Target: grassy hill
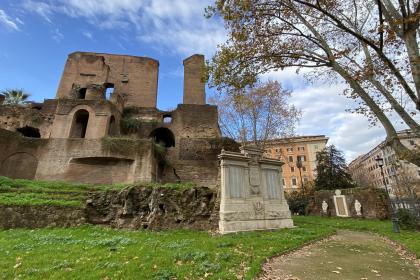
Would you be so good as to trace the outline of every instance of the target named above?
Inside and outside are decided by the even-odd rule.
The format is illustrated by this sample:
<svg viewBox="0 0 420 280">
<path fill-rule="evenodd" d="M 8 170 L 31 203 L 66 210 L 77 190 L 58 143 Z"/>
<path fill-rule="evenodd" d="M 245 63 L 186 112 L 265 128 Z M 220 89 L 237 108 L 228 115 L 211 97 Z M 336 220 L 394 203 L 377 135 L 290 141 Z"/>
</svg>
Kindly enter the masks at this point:
<svg viewBox="0 0 420 280">
<path fill-rule="evenodd" d="M 60 206 L 81 207 L 86 200 L 89 192 L 94 191 L 119 190 L 132 186 L 127 184 L 101 185 L 78 184 L 65 182 L 53 181 L 23 180 L 25 179 L 12 179 L 0 176 L 0 205 L 53 205 Z M 153 183 L 141 184 L 141 185 L 153 188 L 158 187 L 173 188 L 171 189 L 181 190 L 195 186 L 191 183 L 167 184 L 162 185 Z"/>
</svg>

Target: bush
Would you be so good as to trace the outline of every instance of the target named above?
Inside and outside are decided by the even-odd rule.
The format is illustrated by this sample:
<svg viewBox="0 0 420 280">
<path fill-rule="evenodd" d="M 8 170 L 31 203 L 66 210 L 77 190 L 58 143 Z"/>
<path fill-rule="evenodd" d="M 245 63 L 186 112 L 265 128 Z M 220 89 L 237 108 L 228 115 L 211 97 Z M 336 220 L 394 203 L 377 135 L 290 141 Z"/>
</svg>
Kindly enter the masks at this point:
<svg viewBox="0 0 420 280">
<path fill-rule="evenodd" d="M 285 195 L 289 206 L 290 211 L 294 214 L 301 215 L 305 215 L 306 213 L 306 209 L 309 203 L 309 196 L 303 193 L 303 192 L 294 191 Z"/>
<path fill-rule="evenodd" d="M 123 133 L 127 134 L 128 133 L 135 133 L 141 130 L 142 122 L 139 120 L 135 118 L 122 118 L 120 122 L 121 129 Z"/>
<path fill-rule="evenodd" d="M 400 226 L 402 229 L 415 230 L 420 230 L 420 219 L 410 211 L 407 209 L 398 209 L 397 214 L 398 222 Z"/>
</svg>

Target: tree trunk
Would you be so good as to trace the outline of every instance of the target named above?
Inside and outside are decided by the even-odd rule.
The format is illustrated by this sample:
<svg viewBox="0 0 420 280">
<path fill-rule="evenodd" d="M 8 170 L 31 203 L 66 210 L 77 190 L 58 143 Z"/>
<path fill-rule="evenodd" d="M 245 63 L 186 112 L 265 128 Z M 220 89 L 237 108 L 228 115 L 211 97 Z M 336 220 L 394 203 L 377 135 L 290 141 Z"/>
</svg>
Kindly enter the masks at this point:
<svg viewBox="0 0 420 280">
<path fill-rule="evenodd" d="M 410 30 L 406 32 L 403 39 L 404 39 L 406 46 L 411 69 L 414 82 L 417 93 L 418 98 L 420 101 L 420 61 L 419 48 L 418 46 L 416 33 L 417 31 L 415 28 L 414 30 Z"/>
</svg>

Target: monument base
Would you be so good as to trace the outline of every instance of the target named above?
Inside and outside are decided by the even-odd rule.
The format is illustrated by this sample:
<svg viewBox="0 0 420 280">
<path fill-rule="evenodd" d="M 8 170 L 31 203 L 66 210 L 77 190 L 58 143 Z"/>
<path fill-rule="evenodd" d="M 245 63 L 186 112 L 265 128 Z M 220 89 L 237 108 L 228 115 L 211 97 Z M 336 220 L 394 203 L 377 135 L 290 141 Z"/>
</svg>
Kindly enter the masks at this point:
<svg viewBox="0 0 420 280">
<path fill-rule="evenodd" d="M 289 218 L 284 219 L 268 220 L 258 220 L 236 221 L 219 221 L 219 230 L 221 234 L 233 233 L 236 232 L 244 231 L 265 230 L 269 230 L 287 228 L 294 228 L 293 220 Z"/>
</svg>

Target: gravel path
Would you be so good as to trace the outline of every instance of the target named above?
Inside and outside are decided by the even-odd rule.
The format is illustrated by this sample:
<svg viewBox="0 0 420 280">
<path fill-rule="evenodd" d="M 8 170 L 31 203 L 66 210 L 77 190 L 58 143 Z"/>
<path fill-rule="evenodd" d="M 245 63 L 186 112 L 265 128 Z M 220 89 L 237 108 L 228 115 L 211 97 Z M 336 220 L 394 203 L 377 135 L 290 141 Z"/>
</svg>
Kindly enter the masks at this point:
<svg viewBox="0 0 420 280">
<path fill-rule="evenodd" d="M 324 240 L 311 244 L 291 253 L 274 258 L 268 261 L 263 267 L 263 272 L 259 279 L 264 280 L 270 279 L 277 280 L 332 280 L 337 279 L 344 280 L 362 280 L 381 279 L 404 280 L 420 280 L 420 261 L 408 253 L 400 246 L 395 243 L 376 235 L 366 233 L 347 231 L 339 231 L 336 235 Z"/>
</svg>

